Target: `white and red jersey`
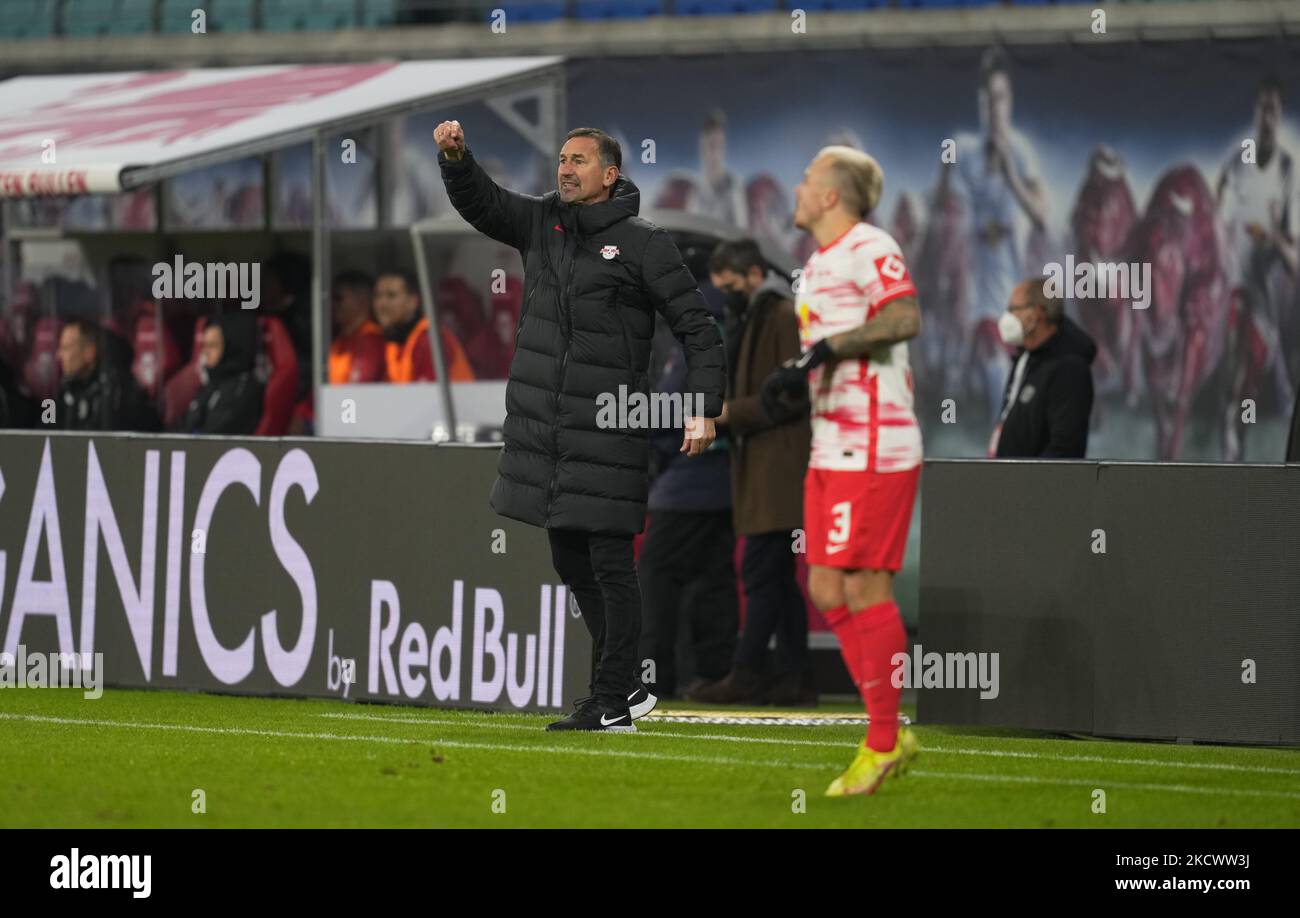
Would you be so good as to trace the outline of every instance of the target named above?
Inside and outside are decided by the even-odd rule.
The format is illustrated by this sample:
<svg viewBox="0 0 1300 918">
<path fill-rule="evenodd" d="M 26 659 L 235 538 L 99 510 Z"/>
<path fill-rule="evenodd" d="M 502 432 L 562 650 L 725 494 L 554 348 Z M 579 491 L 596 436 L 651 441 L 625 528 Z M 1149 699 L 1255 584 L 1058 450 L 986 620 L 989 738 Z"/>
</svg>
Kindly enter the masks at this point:
<svg viewBox="0 0 1300 918">
<path fill-rule="evenodd" d="M 922 462 L 921 432 L 913 411 L 913 385 L 906 342 L 879 345 L 866 356 L 824 364 L 812 371 L 808 381 L 812 398 L 812 443 L 809 467 L 816 469 L 894 472 L 912 469 Z M 915 288 L 896 241 L 884 230 L 863 222 L 811 255 L 804 268 L 798 296 L 801 343 L 805 350 L 823 338 L 861 326 L 892 300 L 915 295 Z"/>
</svg>

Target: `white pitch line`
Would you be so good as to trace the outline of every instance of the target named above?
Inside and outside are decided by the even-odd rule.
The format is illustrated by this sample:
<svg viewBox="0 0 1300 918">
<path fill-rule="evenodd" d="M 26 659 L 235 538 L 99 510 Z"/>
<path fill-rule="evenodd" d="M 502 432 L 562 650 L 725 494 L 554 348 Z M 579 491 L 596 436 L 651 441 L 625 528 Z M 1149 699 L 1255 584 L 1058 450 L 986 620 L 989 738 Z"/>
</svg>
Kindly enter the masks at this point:
<svg viewBox="0 0 1300 918">
<path fill-rule="evenodd" d="M 1016 783 L 1109 789 L 1123 789 L 1161 791 L 1214 795 L 1255 796 L 1259 797 L 1300 799 L 1300 792 L 1272 791 L 1249 789 L 1228 789 L 1183 785 L 1119 782 L 1108 780 L 1084 780 L 1078 779 L 1056 780 L 1025 776 L 1012 776 L 914 770 L 906 774 L 921 777 L 978 781 L 1000 783 Z"/>
<path fill-rule="evenodd" d="M 268 730 L 236 727 L 208 727 L 184 724 L 169 724 L 56 717 L 52 716 L 0 713 L 0 719 L 63 725 L 171 731 L 216 735 L 233 735 L 275 738 L 367 742 L 402 745 L 428 745 L 437 748 L 455 748 L 513 752 L 567 754 L 590 756 L 632 758 L 643 761 L 670 761 L 700 764 L 773 767 L 788 769 L 835 769 L 843 764 L 788 762 L 663 754 L 636 750 L 602 749 L 575 747 L 482 743 L 426 738 L 405 739 L 396 737 Z M 1050 786 L 1080 786 L 1236 796 L 1278 797 L 1300 799 L 1300 793 L 1246 789 L 1215 788 L 1149 783 L 1135 784 L 1110 781 L 1064 781 L 1024 776 L 1006 776 L 944 772 L 914 771 L 909 773 L 919 777 L 990 782 L 1039 784 Z"/>
<path fill-rule="evenodd" d="M 1145 767 L 1163 767 L 1235 772 L 1300 776 L 1300 769 L 1221 763 L 1201 763 L 1154 759 L 1111 758 L 1103 756 L 1081 755 L 1055 755 L 1018 751 L 961 749 L 961 748 L 922 746 L 922 753 L 1013 758 L 1031 760 L 1108 764 Z M 852 748 L 851 744 L 841 741 L 763 737 L 743 737 L 720 734 L 689 733 L 639 729 L 636 736 L 710 740 L 726 742 L 823 747 L 845 750 Z M 537 725 L 481 722 L 464 719 L 453 719 L 374 715 L 329 712 L 317 714 L 321 718 L 376 721 L 441 726 L 465 726 L 479 728 L 536 732 Z"/>
<path fill-rule="evenodd" d="M 425 738 L 415 738 L 269 730 L 237 727 L 204 727 L 196 725 L 114 721 L 0 713 L 0 719 L 69 725 L 173 731 L 221 735 L 241 735 L 278 738 L 367 742 L 404 745 L 428 745 L 437 748 L 458 748 L 494 751 L 533 752 L 618 757 L 663 761 L 742 766 L 755 765 L 767 767 L 810 769 L 833 768 L 838 766 L 828 763 L 810 763 L 677 755 L 626 750 L 555 746 L 483 743 Z"/>
</svg>

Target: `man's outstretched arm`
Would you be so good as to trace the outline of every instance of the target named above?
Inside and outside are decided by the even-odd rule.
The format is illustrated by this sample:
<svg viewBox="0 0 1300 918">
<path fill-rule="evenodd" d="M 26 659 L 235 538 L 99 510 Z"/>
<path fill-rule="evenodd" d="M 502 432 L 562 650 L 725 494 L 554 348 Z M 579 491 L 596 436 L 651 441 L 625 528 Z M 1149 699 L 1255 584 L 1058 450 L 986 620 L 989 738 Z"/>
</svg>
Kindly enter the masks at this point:
<svg viewBox="0 0 1300 918">
<path fill-rule="evenodd" d="M 443 180 L 452 204 L 465 220 L 485 235 L 523 251 L 528 247 L 537 210 L 541 205 L 541 199 L 500 188 L 484 171 L 467 148 L 463 131 L 458 121 L 448 121 L 438 125 L 433 134 L 441 153 L 438 159 Z"/>
</svg>

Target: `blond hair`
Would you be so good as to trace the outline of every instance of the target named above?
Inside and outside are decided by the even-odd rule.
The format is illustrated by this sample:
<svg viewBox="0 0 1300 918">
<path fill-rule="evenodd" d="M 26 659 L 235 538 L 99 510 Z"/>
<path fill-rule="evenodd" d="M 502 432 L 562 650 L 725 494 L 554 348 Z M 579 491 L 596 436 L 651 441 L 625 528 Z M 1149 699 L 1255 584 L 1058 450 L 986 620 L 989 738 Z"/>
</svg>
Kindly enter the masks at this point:
<svg viewBox="0 0 1300 918">
<path fill-rule="evenodd" d="M 863 151 L 845 145 L 832 145 L 821 148 L 817 157 L 827 156 L 830 160 L 830 172 L 834 186 L 840 193 L 843 204 L 851 213 L 865 219 L 878 204 L 883 188 L 883 171 L 875 159 Z"/>
</svg>

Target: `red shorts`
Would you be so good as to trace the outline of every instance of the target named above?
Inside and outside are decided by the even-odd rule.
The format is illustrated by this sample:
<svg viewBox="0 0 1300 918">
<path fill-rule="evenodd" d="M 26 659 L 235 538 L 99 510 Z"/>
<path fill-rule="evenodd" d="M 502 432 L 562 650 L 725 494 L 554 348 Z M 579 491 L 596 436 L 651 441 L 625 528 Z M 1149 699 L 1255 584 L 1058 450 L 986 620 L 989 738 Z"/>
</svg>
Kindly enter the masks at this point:
<svg viewBox="0 0 1300 918">
<path fill-rule="evenodd" d="M 804 516 L 808 564 L 845 569 L 868 569 L 897 571 L 901 568 L 921 469 L 919 465 L 912 469 L 900 472 L 852 471 L 809 469 L 805 479 Z"/>
</svg>

